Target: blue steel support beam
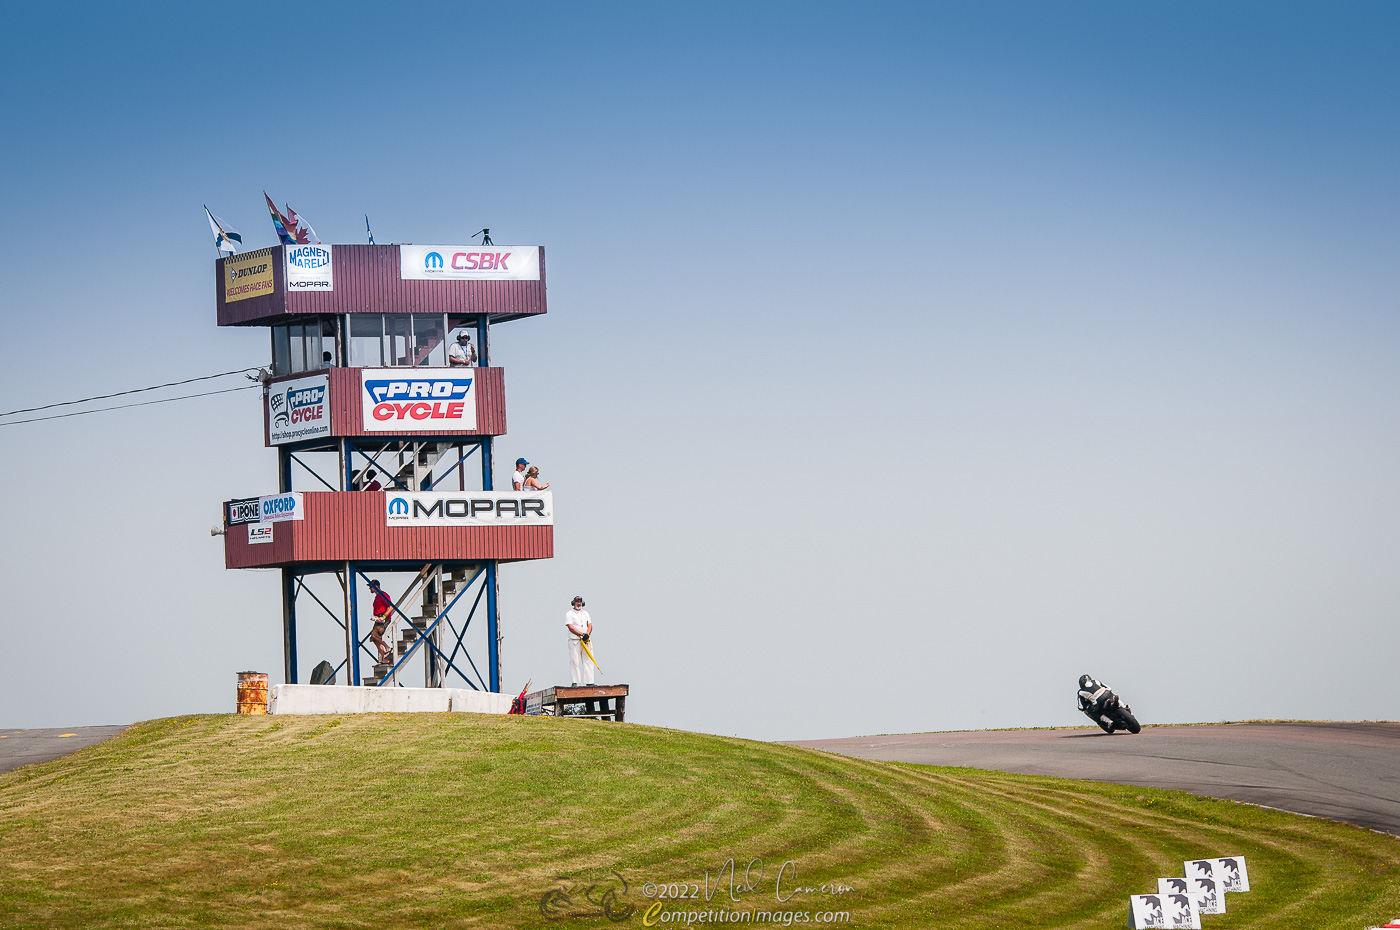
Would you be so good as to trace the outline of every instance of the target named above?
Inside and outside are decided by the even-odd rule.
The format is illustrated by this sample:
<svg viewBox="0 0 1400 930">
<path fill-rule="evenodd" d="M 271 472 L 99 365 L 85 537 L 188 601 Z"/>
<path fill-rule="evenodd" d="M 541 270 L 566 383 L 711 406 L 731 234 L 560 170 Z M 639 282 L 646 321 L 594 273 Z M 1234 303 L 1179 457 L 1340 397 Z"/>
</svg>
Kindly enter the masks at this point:
<svg viewBox="0 0 1400 930">
<path fill-rule="evenodd" d="M 500 663 L 498 633 L 497 562 L 493 560 L 488 562 L 486 567 L 487 615 L 487 632 L 489 691 L 500 693 Z"/>
<path fill-rule="evenodd" d="M 281 571 L 282 578 L 283 616 L 284 638 L 284 683 L 297 684 L 296 613 L 295 615 L 296 581 L 293 570 L 284 567 Z"/>
<path fill-rule="evenodd" d="M 347 635 L 349 668 L 348 675 L 350 683 L 356 687 L 361 684 L 359 650 L 361 645 L 358 633 L 357 610 L 357 592 L 356 571 L 353 562 L 347 562 L 345 566 L 347 609 Z"/>
<path fill-rule="evenodd" d="M 493 464 L 493 439 L 489 437 L 484 437 L 480 444 L 482 456 L 481 462 L 482 470 L 483 490 L 489 491 L 493 490 L 492 474 Z"/>
</svg>

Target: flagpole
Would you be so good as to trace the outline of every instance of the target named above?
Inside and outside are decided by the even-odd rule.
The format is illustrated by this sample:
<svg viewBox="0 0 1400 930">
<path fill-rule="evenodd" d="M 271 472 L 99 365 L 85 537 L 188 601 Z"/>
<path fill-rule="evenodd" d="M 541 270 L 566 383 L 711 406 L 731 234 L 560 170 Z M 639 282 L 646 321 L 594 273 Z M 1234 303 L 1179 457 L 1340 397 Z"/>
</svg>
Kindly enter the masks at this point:
<svg viewBox="0 0 1400 930">
<path fill-rule="evenodd" d="M 217 236 L 215 239 L 216 257 L 216 261 L 223 256 L 222 250 L 219 247 L 219 242 Z M 210 219 L 211 223 L 213 223 L 212 214 L 209 210 L 207 204 L 202 205 Z"/>
</svg>

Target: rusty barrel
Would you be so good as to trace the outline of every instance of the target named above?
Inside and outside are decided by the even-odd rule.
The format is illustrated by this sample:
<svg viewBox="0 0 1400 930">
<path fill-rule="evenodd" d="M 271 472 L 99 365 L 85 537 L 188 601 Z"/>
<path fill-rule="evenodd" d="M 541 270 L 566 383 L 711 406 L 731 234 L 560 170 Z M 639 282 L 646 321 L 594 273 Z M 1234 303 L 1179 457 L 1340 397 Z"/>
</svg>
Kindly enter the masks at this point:
<svg viewBox="0 0 1400 930">
<path fill-rule="evenodd" d="M 268 707 L 268 673 L 246 671 L 238 673 L 237 696 L 237 713 L 242 714 L 266 715 Z"/>
</svg>

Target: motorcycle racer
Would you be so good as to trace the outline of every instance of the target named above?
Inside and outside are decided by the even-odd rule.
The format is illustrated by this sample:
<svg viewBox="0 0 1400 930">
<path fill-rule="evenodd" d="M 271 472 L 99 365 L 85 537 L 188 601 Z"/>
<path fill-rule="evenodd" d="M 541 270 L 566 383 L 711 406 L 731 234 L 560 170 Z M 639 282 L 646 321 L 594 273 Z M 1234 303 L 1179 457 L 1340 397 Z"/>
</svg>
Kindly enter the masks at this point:
<svg viewBox="0 0 1400 930">
<path fill-rule="evenodd" d="M 1106 712 L 1111 708 L 1125 712 L 1131 720 L 1131 708 L 1117 697 L 1109 686 L 1087 674 L 1080 676 L 1077 697 L 1078 709 L 1092 720 L 1107 733 L 1112 734 L 1116 728 L 1123 727 L 1137 733 L 1135 718 L 1131 726 Z"/>
</svg>

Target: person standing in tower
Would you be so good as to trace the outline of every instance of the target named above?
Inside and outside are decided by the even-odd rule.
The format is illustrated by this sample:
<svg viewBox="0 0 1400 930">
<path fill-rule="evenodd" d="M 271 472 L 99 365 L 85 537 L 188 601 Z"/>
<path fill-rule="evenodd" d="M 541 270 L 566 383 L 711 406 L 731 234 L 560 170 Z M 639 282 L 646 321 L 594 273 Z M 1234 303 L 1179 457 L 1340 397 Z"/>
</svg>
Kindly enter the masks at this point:
<svg viewBox="0 0 1400 930">
<path fill-rule="evenodd" d="M 449 347 L 448 354 L 449 367 L 475 367 L 478 361 L 478 357 L 475 349 L 470 342 L 470 335 L 465 329 L 458 332 L 456 339 L 456 343 Z"/>
<path fill-rule="evenodd" d="M 516 464 L 516 468 L 511 477 L 513 488 L 514 491 L 521 491 L 526 475 L 526 468 L 530 463 L 522 457 L 517 459 Z"/>
<path fill-rule="evenodd" d="M 584 608 L 585 602 L 581 596 L 574 596 L 570 610 L 566 612 L 566 627 L 569 633 L 568 645 L 572 685 L 581 684 L 594 685 L 594 665 L 585 653 L 582 644 L 590 640 L 593 627 L 590 615 Z"/>
</svg>

